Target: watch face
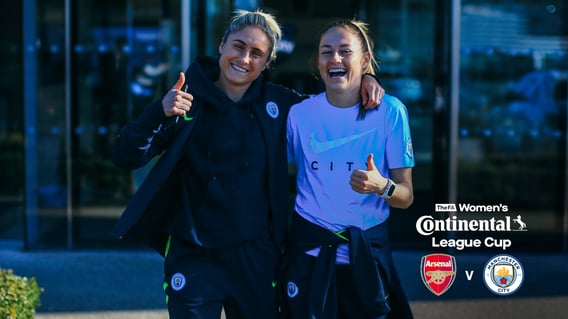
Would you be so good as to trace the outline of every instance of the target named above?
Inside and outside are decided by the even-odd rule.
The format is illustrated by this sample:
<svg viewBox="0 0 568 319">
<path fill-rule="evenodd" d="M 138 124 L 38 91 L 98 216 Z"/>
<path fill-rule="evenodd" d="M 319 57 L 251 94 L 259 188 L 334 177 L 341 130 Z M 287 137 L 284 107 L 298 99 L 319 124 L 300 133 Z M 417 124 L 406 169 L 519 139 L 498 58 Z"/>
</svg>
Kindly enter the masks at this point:
<svg viewBox="0 0 568 319">
<path fill-rule="evenodd" d="M 389 189 L 388 188 L 387 196 L 391 197 L 394 192 L 395 188 L 395 185 L 393 184 L 392 183 Z"/>
</svg>

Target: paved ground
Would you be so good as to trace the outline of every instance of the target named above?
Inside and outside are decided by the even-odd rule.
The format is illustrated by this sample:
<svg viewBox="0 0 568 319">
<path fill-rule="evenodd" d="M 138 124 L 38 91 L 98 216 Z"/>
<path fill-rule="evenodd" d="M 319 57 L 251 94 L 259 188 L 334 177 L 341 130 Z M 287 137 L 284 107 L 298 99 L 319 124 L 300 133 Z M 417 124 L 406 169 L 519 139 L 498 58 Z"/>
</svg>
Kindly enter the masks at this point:
<svg viewBox="0 0 568 319">
<path fill-rule="evenodd" d="M 34 276 L 45 291 L 41 296 L 42 306 L 38 309 L 36 319 L 130 319 L 167 319 L 162 288 L 162 258 L 152 252 L 131 250 L 127 251 L 57 251 L 25 252 L 12 249 L 0 250 L 0 268 L 12 268 L 16 274 L 23 276 Z M 518 293 L 506 297 L 494 295 L 484 285 L 481 272 L 485 262 L 495 254 L 455 254 L 458 266 L 458 274 L 451 289 L 441 296 L 435 296 L 424 287 L 419 272 L 421 256 L 430 252 L 395 252 L 395 259 L 412 306 L 417 319 L 442 319 L 446 318 L 473 319 L 509 318 L 520 319 L 526 318 L 557 319 L 568 318 L 568 255 L 514 255 L 522 262 L 526 278 Z M 472 280 L 467 280 L 466 271 L 473 272 Z"/>
</svg>

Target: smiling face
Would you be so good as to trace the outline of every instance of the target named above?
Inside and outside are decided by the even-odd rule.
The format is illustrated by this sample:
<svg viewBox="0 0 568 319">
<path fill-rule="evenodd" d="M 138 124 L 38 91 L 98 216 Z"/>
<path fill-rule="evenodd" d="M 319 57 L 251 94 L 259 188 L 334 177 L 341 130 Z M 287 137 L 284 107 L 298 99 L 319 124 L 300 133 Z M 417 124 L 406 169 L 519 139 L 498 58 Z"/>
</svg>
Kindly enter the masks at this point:
<svg viewBox="0 0 568 319">
<path fill-rule="evenodd" d="M 327 94 L 337 94 L 354 93 L 358 98 L 362 74 L 369 64 L 369 53 L 363 53 L 362 44 L 358 36 L 352 32 L 342 27 L 332 27 L 323 34 L 320 40 L 318 55 L 318 69 L 321 77 L 325 84 Z"/>
<path fill-rule="evenodd" d="M 225 91 L 246 90 L 250 85 L 261 73 L 267 66 L 272 44 L 268 37 L 259 27 L 247 26 L 228 35 L 226 41 L 220 44 L 219 48 L 220 56 L 219 62 L 221 73 L 218 83 Z"/>
</svg>

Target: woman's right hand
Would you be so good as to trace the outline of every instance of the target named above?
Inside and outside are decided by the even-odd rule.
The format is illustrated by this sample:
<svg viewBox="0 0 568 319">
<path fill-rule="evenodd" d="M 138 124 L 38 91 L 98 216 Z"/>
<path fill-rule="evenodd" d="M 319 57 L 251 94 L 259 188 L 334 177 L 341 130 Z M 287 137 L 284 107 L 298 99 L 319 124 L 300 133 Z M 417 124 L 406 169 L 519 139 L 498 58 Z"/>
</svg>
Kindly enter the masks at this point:
<svg viewBox="0 0 568 319">
<path fill-rule="evenodd" d="M 176 83 L 168 92 L 162 99 L 162 105 L 164 112 L 167 117 L 178 116 L 185 116 L 192 106 L 193 96 L 188 93 L 183 91 L 182 88 L 185 82 L 185 74 L 182 72 L 180 72 L 178 81 Z"/>
</svg>

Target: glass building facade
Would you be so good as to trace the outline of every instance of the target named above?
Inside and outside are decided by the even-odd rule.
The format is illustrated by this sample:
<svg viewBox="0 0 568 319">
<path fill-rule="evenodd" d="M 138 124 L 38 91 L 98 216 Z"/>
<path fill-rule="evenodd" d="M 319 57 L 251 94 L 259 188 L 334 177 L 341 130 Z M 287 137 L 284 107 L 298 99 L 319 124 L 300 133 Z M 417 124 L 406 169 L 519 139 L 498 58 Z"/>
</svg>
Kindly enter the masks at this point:
<svg viewBox="0 0 568 319">
<path fill-rule="evenodd" d="M 441 0 L 280 1 L 272 0 L 23 0 L 20 5 L 12 1 L 0 4 L 2 31 L 0 57 L 0 247 L 21 247 L 29 249 L 74 248 L 115 248 L 129 245 L 111 237 L 110 230 L 148 170 L 130 171 L 115 168 L 110 158 L 113 142 L 122 125 L 135 117 L 148 102 L 160 98 L 175 82 L 178 71 L 185 69 L 198 54 L 216 55 L 222 31 L 233 10 L 261 8 L 275 14 L 285 31 L 277 62 L 266 75 L 271 80 L 306 93 L 318 93 L 323 87 L 313 76 L 315 70 L 311 58 L 316 49 L 318 30 L 331 19 L 356 17 L 369 23 L 380 65 L 378 77 L 388 93 L 397 96 L 408 106 L 416 164 L 414 171 L 415 203 L 405 211 L 394 211 L 389 219 L 395 249 L 422 249 L 430 244 L 416 232 L 415 223 L 420 216 L 432 214 L 436 203 L 459 203 L 487 207 L 505 206 L 528 225 L 528 231 L 514 234 L 515 250 L 535 252 L 568 252 L 567 94 L 568 54 L 568 1 L 560 0 Z M 474 219 L 482 213 L 477 211 L 464 217 Z"/>
</svg>

